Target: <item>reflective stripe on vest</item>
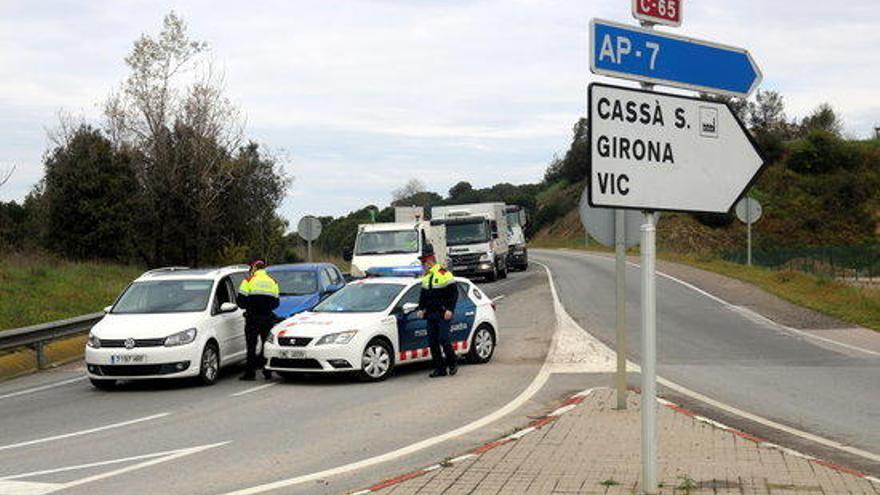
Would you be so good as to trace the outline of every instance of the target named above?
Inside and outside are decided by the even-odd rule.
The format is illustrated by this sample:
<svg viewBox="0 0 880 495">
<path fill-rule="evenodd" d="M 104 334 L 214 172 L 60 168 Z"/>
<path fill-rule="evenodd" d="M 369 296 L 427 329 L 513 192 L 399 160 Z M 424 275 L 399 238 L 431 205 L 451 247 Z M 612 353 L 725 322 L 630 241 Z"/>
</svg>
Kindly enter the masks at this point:
<svg viewBox="0 0 880 495">
<path fill-rule="evenodd" d="M 454 276 L 451 271 L 445 269 L 438 264 L 436 264 L 422 277 L 421 281 L 422 287 L 426 289 L 433 288 L 444 288 L 454 281 Z"/>
</svg>

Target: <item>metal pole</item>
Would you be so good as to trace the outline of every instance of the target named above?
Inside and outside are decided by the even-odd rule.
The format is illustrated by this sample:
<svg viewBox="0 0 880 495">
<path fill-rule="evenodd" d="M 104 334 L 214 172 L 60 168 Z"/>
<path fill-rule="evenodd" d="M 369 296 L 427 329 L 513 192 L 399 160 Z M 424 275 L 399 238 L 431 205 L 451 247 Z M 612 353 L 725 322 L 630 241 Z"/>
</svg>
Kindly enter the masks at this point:
<svg viewBox="0 0 880 495">
<path fill-rule="evenodd" d="M 616 377 L 617 399 L 617 409 L 622 410 L 627 409 L 626 402 L 627 381 L 626 372 L 627 353 L 626 332 L 626 292 L 625 269 L 626 258 L 625 235 L 625 212 L 618 208 L 615 212 L 616 289 L 616 330 L 617 352 L 617 373 Z"/>
<path fill-rule="evenodd" d="M 310 239 L 308 242 L 307 240 L 308 252 L 307 254 L 308 262 L 310 262 L 312 261 L 312 243 Z"/>
<path fill-rule="evenodd" d="M 751 223 L 752 225 L 751 216 L 751 199 L 747 197 L 746 200 L 746 212 L 747 234 L 747 265 L 750 266 L 752 265 L 752 244 Z"/>
<path fill-rule="evenodd" d="M 641 417 L 642 477 L 643 493 L 652 495 L 657 493 L 657 431 L 656 422 L 657 418 L 656 385 L 656 338 L 655 247 L 655 213 L 645 211 L 644 216 L 644 223 L 641 228 L 641 328 L 642 357 L 641 372 Z"/>
</svg>

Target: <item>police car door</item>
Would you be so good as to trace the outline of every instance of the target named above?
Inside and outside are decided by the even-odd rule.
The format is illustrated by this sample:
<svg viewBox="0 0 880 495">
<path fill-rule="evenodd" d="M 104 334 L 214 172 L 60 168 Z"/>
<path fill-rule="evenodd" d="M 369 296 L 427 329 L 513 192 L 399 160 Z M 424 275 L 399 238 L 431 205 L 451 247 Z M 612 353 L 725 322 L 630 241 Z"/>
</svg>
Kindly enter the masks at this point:
<svg viewBox="0 0 880 495">
<path fill-rule="evenodd" d="M 476 316 L 476 305 L 469 296 L 470 286 L 464 282 L 456 282 L 456 286 L 458 290 L 458 297 L 454 314 L 450 329 L 450 337 L 453 344 L 453 348 L 457 351 L 466 351 L 469 345 L 469 338 L 475 322 Z"/>
<path fill-rule="evenodd" d="M 429 354 L 429 343 L 426 320 L 417 317 L 416 312 L 404 314 L 402 310 L 403 305 L 407 303 L 418 303 L 421 288 L 418 284 L 408 289 L 396 307 L 395 314 L 397 319 L 399 350 L 397 361 L 403 363 L 422 358 L 427 358 Z"/>
</svg>

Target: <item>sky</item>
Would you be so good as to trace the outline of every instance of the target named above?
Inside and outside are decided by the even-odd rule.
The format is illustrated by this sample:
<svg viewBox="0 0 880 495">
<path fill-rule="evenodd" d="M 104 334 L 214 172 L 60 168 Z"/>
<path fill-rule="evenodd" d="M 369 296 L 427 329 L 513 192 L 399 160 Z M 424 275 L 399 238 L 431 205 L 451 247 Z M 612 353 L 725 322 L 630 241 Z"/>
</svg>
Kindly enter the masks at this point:
<svg viewBox="0 0 880 495">
<path fill-rule="evenodd" d="M 634 24 L 629 0 L 447 0 L 183 1 L 94 0 L 42 2 L 5 0 L 0 3 L 0 171 L 15 166 L 11 180 L 0 189 L 0 201 L 21 200 L 42 176 L 42 158 L 49 145 L 47 131 L 57 126 L 59 110 L 100 123 L 100 104 L 126 77 L 125 57 L 141 33 L 158 34 L 164 15 L 173 10 L 187 21 L 191 37 L 208 42 L 213 63 L 225 73 L 225 93 L 246 115 L 246 136 L 273 151 L 293 181 L 280 213 L 294 225 L 305 214 L 338 216 L 368 204 L 389 205 L 392 191 L 414 177 L 441 195 L 461 179 L 483 188 L 499 182 L 536 183 L 555 154 L 563 154 L 570 143 L 572 126 L 586 111 L 586 88 L 591 80 L 633 85 L 591 75 L 588 60 L 588 21 L 594 17 Z M 749 49 L 765 76 L 761 87 L 782 93 L 789 118 L 801 118 L 822 102 L 829 102 L 843 117 L 846 135 L 868 138 L 880 121 L 880 8 L 875 0 L 828 2 L 824 0 L 684 0 L 683 26 L 663 30 Z"/>
</svg>

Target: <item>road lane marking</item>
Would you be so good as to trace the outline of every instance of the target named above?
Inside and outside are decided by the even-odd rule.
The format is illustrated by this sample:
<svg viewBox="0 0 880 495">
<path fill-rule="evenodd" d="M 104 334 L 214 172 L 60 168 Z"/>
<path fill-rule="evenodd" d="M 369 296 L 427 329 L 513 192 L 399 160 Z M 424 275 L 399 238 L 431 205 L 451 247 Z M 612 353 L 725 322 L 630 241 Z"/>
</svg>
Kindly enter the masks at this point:
<svg viewBox="0 0 880 495">
<path fill-rule="evenodd" d="M 658 383 L 685 395 L 713 406 L 724 411 L 795 436 L 860 457 L 876 462 L 880 462 L 880 455 L 864 450 L 853 447 L 791 427 L 764 418 L 708 397 L 662 377 L 658 375 L 657 379 Z M 554 301 L 554 307 L 565 312 L 561 302 L 557 297 L 557 293 L 553 289 Z M 568 316 L 574 324 L 584 332 L 590 334 L 572 318 Z M 552 272 L 545 266 L 550 275 L 551 287 L 555 284 L 552 277 Z M 705 292 L 708 296 L 723 302 L 724 301 Z M 628 367 L 632 362 L 627 358 Z M 592 255 L 603 259 L 605 257 Z M 695 290 L 700 291 L 700 289 L 694 287 Z M 685 282 L 681 282 L 686 285 L 690 285 Z"/>
<path fill-rule="evenodd" d="M 245 395 L 265 389 L 273 386 L 278 384 L 278 382 L 273 382 L 262 385 L 250 388 L 236 393 L 230 394 L 230 397 L 239 397 Z"/>
<path fill-rule="evenodd" d="M 187 448 L 166 451 L 109 460 L 42 470 L 0 477 L 0 481 L 12 480 L 58 473 L 104 466 L 154 458 L 179 454 L 183 452 L 192 453 L 224 445 L 230 443 L 230 441 Z"/>
<path fill-rule="evenodd" d="M 673 276 L 657 270 L 656 273 L 663 277 L 678 283 L 734 311 L 742 313 L 745 316 L 765 323 L 776 327 L 784 331 L 796 334 L 805 338 L 838 346 L 854 351 L 865 353 L 874 356 L 880 356 L 880 352 L 862 348 L 809 333 L 777 322 L 746 307 L 733 304 L 690 283 Z M 616 259 L 585 252 L 576 252 L 564 251 L 565 253 L 577 255 L 582 255 L 612 262 Z M 626 260 L 627 264 L 636 268 L 640 268 L 640 264 Z"/>
<path fill-rule="evenodd" d="M 509 414 L 519 408 L 535 395 L 546 383 L 551 373 L 551 359 L 554 353 L 554 349 L 558 342 L 558 336 L 561 326 L 557 317 L 557 324 L 549 348 L 542 366 L 533 380 L 518 396 L 494 412 L 456 429 L 409 445 L 380 455 L 321 471 L 228 492 L 222 495 L 250 495 L 285 488 L 350 472 L 376 465 L 409 455 L 481 428 Z M 554 296 L 554 301 L 558 299 L 549 269 L 545 266 L 544 268 L 548 278 L 551 292 Z"/>
<path fill-rule="evenodd" d="M 0 396 L 0 400 L 25 395 L 42 391 L 85 380 L 86 376 L 81 376 L 75 378 L 27 389 L 5 394 Z"/>
<path fill-rule="evenodd" d="M 132 425 L 161 418 L 170 415 L 170 412 L 166 412 L 131 420 L 93 428 L 44 438 L 0 446 L 0 451 L 7 450 L 54 441 L 85 435 Z"/>
</svg>

